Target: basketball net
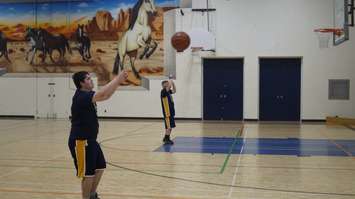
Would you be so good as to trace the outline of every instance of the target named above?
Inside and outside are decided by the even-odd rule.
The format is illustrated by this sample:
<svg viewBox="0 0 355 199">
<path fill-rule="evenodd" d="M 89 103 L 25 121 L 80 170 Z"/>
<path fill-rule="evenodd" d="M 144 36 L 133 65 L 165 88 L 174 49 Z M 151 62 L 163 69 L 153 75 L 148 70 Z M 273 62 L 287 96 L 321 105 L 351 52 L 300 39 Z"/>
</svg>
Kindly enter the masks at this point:
<svg viewBox="0 0 355 199">
<path fill-rule="evenodd" d="M 196 64 L 197 63 L 201 63 L 201 59 L 204 57 L 213 57 L 215 56 L 215 52 L 213 51 L 207 50 L 207 51 L 202 48 L 204 47 L 191 47 L 192 62 Z"/>
<path fill-rule="evenodd" d="M 330 33 L 316 32 L 318 38 L 319 44 L 319 48 L 323 49 L 325 48 L 329 48 L 329 41 L 331 37 L 332 34 Z"/>
<path fill-rule="evenodd" d="M 324 29 L 315 29 L 314 31 L 317 35 L 319 43 L 319 48 L 323 49 L 325 48 L 329 48 L 329 42 L 333 34 L 334 35 L 340 36 L 342 34 L 342 30 L 340 29 L 336 29 L 326 28 Z"/>
</svg>

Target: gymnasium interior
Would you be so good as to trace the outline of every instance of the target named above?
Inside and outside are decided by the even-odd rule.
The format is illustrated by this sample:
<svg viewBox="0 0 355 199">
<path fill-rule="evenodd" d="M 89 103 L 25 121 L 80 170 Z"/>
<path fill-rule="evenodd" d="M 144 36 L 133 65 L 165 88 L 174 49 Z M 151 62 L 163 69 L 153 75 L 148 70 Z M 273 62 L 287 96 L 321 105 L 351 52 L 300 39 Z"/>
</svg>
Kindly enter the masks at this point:
<svg viewBox="0 0 355 199">
<path fill-rule="evenodd" d="M 88 71 L 94 83 L 94 91 L 98 91 L 114 79 L 118 72 L 127 71 L 129 75 L 108 100 L 97 103 L 96 111 L 99 122 L 98 142 L 105 156 L 107 166 L 97 189 L 100 199 L 334 199 L 355 199 L 355 57 L 354 0 L 0 0 L 0 170 L 0 199 L 67 199 L 82 198 L 80 182 L 68 146 L 68 138 L 71 131 L 71 108 L 73 96 L 77 89 L 72 79 L 73 74 L 80 71 Z M 172 94 L 176 126 L 170 135 L 174 145 L 165 145 L 163 139 L 165 130 L 161 98 L 162 84 L 164 80 L 174 81 L 177 93 Z"/>
</svg>

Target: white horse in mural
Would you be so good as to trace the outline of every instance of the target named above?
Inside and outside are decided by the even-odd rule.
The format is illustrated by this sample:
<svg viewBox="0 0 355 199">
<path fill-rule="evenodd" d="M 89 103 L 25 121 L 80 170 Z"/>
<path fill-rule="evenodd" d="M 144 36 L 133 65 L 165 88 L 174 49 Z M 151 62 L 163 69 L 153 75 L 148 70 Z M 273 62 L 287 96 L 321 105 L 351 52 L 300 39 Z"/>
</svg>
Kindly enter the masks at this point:
<svg viewBox="0 0 355 199">
<path fill-rule="evenodd" d="M 128 30 L 124 33 L 118 42 L 118 50 L 113 68 L 113 74 L 118 74 L 119 70 L 123 70 L 124 61 L 126 54 L 129 56 L 132 69 L 134 74 L 137 78 L 141 78 L 134 65 L 137 54 L 139 48 L 144 47 L 144 51 L 142 55 L 139 56 L 141 60 L 144 56 L 148 59 L 157 48 L 157 43 L 151 37 L 151 28 L 149 25 L 148 20 L 149 14 L 156 13 L 156 9 L 154 4 L 154 0 L 139 0 L 133 7 Z"/>
</svg>

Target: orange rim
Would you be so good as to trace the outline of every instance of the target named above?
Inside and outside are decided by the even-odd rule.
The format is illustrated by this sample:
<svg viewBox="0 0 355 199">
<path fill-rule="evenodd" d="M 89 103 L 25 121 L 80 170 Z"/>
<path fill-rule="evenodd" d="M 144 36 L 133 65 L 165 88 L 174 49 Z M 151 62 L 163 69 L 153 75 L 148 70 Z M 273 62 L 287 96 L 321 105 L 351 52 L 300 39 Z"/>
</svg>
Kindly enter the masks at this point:
<svg viewBox="0 0 355 199">
<path fill-rule="evenodd" d="M 343 33 L 343 29 L 327 28 L 324 28 L 320 29 L 315 29 L 314 32 L 327 33 L 333 33 L 338 36 L 339 36 Z"/>
</svg>

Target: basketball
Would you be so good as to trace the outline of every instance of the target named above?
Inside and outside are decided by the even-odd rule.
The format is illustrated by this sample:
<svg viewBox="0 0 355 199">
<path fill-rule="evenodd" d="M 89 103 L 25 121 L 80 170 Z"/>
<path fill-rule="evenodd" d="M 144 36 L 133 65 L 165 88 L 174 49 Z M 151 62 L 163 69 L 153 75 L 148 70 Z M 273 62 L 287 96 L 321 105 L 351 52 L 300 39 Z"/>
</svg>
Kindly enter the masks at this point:
<svg viewBox="0 0 355 199">
<path fill-rule="evenodd" d="M 190 38 L 188 34 L 184 32 L 177 32 L 172 36 L 171 41 L 171 43 L 173 47 L 178 51 L 176 52 L 182 52 L 189 47 L 190 43 Z"/>
</svg>

